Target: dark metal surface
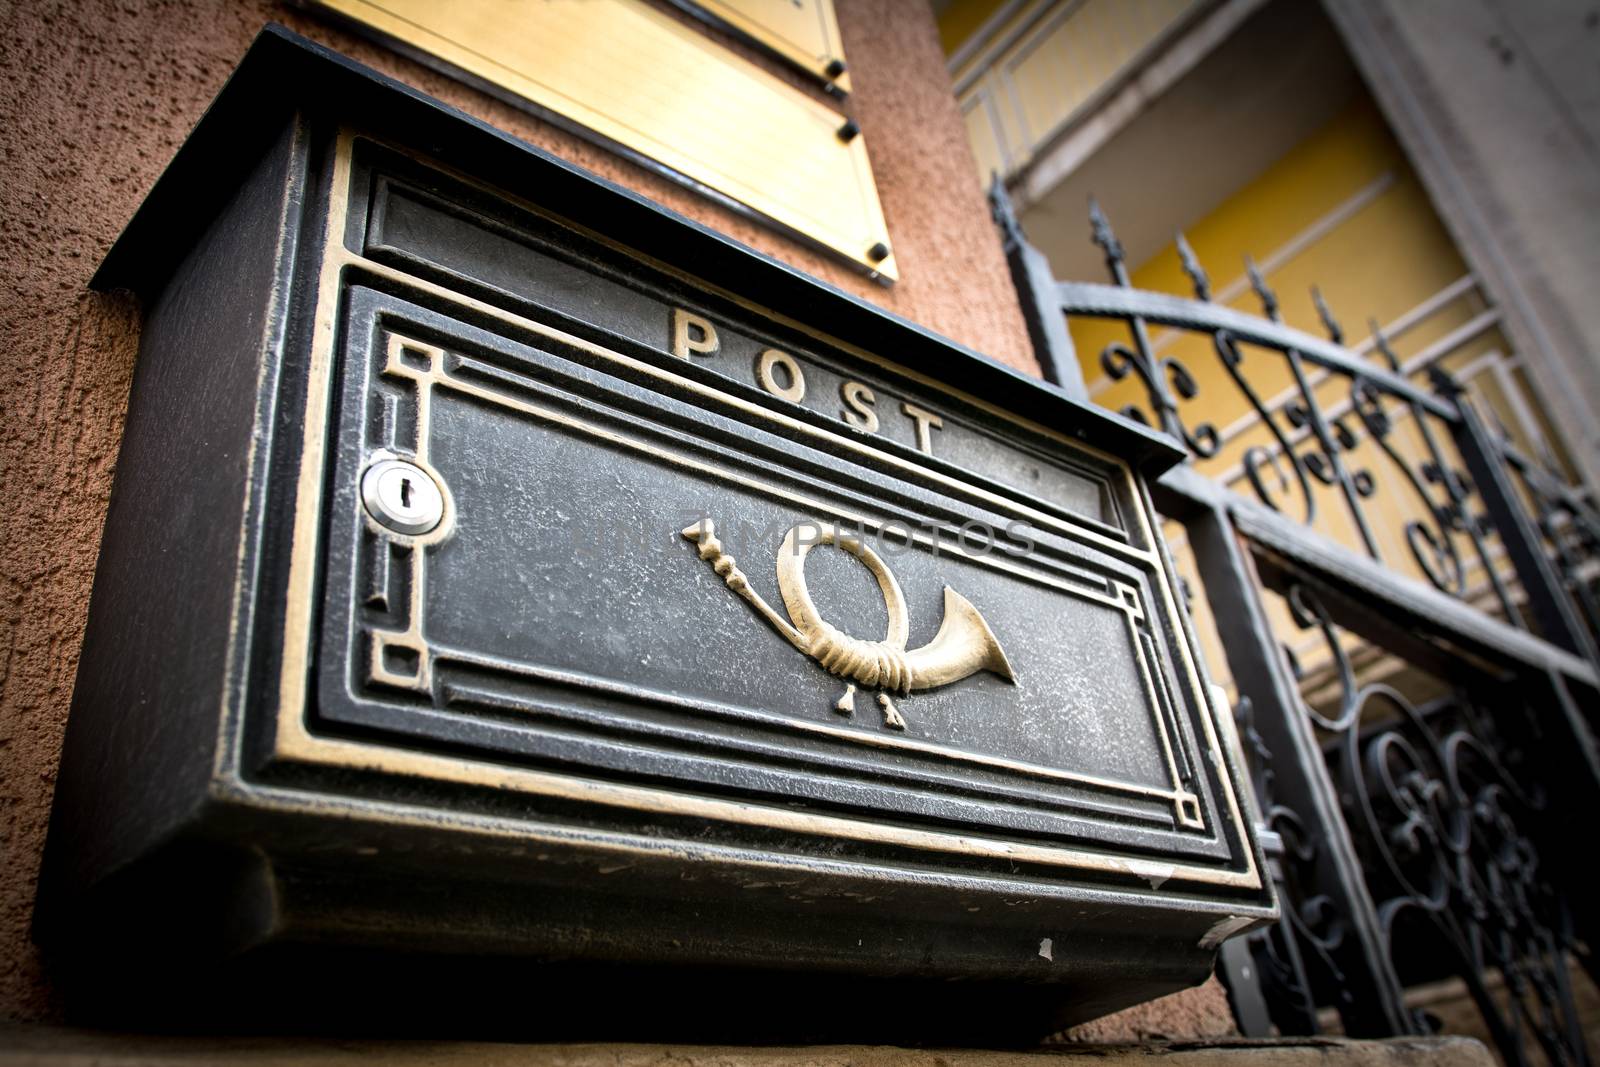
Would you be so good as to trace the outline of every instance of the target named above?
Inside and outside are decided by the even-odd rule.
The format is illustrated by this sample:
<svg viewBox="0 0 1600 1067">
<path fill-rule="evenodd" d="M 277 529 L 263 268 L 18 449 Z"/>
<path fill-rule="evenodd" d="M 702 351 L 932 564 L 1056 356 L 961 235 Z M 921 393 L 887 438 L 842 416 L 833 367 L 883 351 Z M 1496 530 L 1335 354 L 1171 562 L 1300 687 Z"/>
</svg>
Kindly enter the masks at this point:
<svg viewBox="0 0 1600 1067">
<path fill-rule="evenodd" d="M 1226 750 L 1142 479 L 1176 454 L 1164 440 L 763 258 L 282 33 L 258 43 L 100 270 L 99 284 L 139 283 L 150 313 L 61 774 L 38 927 L 88 1021 L 269 1027 L 389 1027 L 404 1003 L 402 1031 L 728 1038 L 1018 1041 L 1201 981 L 1223 939 L 1274 916 L 1232 754 Z M 803 604 L 780 566 L 779 540 L 810 522 L 834 531 L 799 573 L 827 626 L 800 629 Z M 549 1013 L 505 1016 L 506 988 L 527 986 Z M 324 1003 L 359 986 L 374 1006 Z M 617 1024 L 614 998 L 628 997 L 633 1027 Z"/>
<path fill-rule="evenodd" d="M 1180 234 L 1177 247 L 1196 299 L 1134 290 L 1109 221 L 1092 205 L 1090 226 L 1116 284 L 1059 283 L 1034 317 L 1086 316 L 1126 322 L 1131 343 L 1111 343 L 1099 356 L 1111 378 L 1137 377 L 1147 402 L 1126 412 L 1156 425 L 1192 457 L 1151 485 L 1160 510 L 1183 524 L 1238 695 L 1239 729 L 1283 913 L 1281 922 L 1229 945 L 1221 965 L 1242 1029 L 1251 1034 L 1318 1032 L 1320 1012 L 1335 1011 L 1345 1032 L 1373 1036 L 1428 1032 L 1435 1022 L 1408 1004 L 1408 989 L 1449 978 L 1463 983 L 1506 1063 L 1590 1063 L 1568 975 L 1580 958 L 1591 973 L 1597 926 L 1591 872 L 1575 856 L 1570 822 L 1600 805 L 1600 754 L 1594 732 L 1600 700 L 1595 649 L 1597 514 L 1589 491 L 1566 483 L 1552 461 L 1533 462 L 1488 426 L 1454 381 L 1436 372 L 1430 392 L 1412 383 L 1375 323 L 1372 360 L 1345 348 L 1342 329 L 1318 291 L 1312 294 L 1328 340 L 1283 326 L 1276 298 L 1252 263 L 1246 266 L 1265 319 L 1212 304 L 1209 278 Z M 1150 344 L 1151 323 L 1201 334 L 1273 440 L 1246 450 L 1243 465 L 1256 500 L 1237 494 L 1198 469 L 1224 444 L 1189 367 Z M 1266 608 L 1273 593 L 1283 596 L 1296 625 L 1321 634 L 1327 647 L 1315 699 Z M 1415 505 L 1400 532 L 1422 584 L 1381 556 L 1372 500 L 1389 491 Z M 1318 484 L 1337 493 L 1360 550 L 1325 536 L 1317 509 Z M 1398 418 L 1412 419 L 1423 458 L 1407 457 L 1393 432 Z M 1406 685 L 1435 694 L 1424 702 L 1360 673 L 1377 665 Z M 1468 559 L 1487 574 L 1486 608 L 1468 601 Z M 1257 381 L 1287 376 L 1287 400 L 1268 401 Z M 1351 637 L 1364 643 L 1361 666 L 1344 647 Z M 1502 546 L 1515 580 L 1494 570 Z M 1334 389 L 1349 399 L 1329 407 Z"/>
<path fill-rule="evenodd" d="M 345 365 L 351 368 L 332 479 L 335 523 L 329 537 L 321 718 L 555 763 L 772 794 L 867 818 L 889 809 L 904 819 L 1091 841 L 1108 833 L 1167 854 L 1227 855 L 1219 841 L 1173 832 L 1171 805 L 1147 791 L 1198 786 L 1193 772 L 1172 784 L 1162 737 L 1172 730 L 1180 767 L 1199 765 L 1193 733 L 1164 694 L 1183 691 L 1178 674 L 1146 654 L 1168 635 L 1146 630 L 1139 607 L 1130 645 L 1129 614 L 1108 594 L 1118 582 L 1148 605 L 1160 593 L 1136 565 L 1060 531 L 1029 528 L 1036 547 L 965 556 L 953 512 L 996 532 L 1021 519 L 872 478 L 822 451 L 661 394 L 651 398 L 532 345 L 516 343 L 356 286 L 347 298 Z M 944 583 L 976 603 L 1020 671 L 1016 685 L 987 674 L 902 701 L 908 728 L 885 737 L 873 708 L 845 718 L 832 708 L 842 685 L 790 648 L 701 566 L 679 532 L 709 514 L 754 586 L 775 603 L 778 539 L 794 525 L 855 515 L 866 529 L 937 531 L 938 553 L 928 543 L 884 553 L 909 602 L 914 642 L 938 630 Z M 406 579 L 388 541 L 371 544 L 357 490 L 367 456 L 417 447 L 389 412 L 412 406 L 414 387 L 383 375 L 388 343 L 397 336 L 440 346 L 455 382 L 490 385 L 489 392 L 432 388 L 430 461 L 454 496 L 455 534 Z M 427 705 L 391 699 L 392 682 L 349 686 L 375 633 L 407 629 L 403 582 L 426 580 L 421 623 L 434 676 Z M 884 632 L 884 605 L 865 569 L 829 552 L 810 566 L 812 591 L 843 631 L 864 635 Z M 534 731 L 507 720 L 518 708 L 561 727 Z M 1153 705 L 1142 684 L 1146 671 L 1160 675 Z M 371 590 L 381 589 L 389 610 L 373 611 Z M 1115 502 L 1117 486 L 1090 483 Z M 1092 694 L 1071 682 L 1095 676 Z M 873 752 L 889 745 L 892 763 Z"/>
</svg>

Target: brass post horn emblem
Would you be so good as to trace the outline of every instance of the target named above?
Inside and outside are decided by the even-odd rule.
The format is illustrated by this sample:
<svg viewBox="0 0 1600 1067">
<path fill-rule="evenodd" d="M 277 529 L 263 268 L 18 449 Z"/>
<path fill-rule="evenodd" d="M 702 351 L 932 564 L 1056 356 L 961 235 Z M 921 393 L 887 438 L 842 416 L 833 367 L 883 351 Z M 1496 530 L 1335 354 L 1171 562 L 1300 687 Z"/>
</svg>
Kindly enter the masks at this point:
<svg viewBox="0 0 1600 1067">
<path fill-rule="evenodd" d="M 1002 648 L 981 614 L 967 599 L 948 586 L 944 587 L 944 615 L 935 637 L 926 645 L 906 651 L 909 628 L 908 613 L 900 585 L 880 556 L 858 538 L 841 533 L 832 523 L 799 524 L 788 531 L 777 554 L 777 582 L 789 618 L 785 619 L 755 591 L 716 536 L 714 522 L 709 517 L 681 531 L 732 591 L 744 599 L 791 644 L 849 684 L 834 709 L 845 715 L 853 713 L 856 686 L 879 690 L 878 699 L 887 727 L 904 730 L 907 725 L 888 694 L 942 687 L 985 669 L 1015 684 L 1015 675 Z M 883 641 L 866 641 L 847 635 L 822 618 L 807 589 L 804 566 L 808 552 L 817 544 L 832 544 L 860 560 L 878 582 L 888 613 L 888 633 Z M 818 530 L 816 539 L 800 542 L 796 534 L 804 527 Z"/>
</svg>

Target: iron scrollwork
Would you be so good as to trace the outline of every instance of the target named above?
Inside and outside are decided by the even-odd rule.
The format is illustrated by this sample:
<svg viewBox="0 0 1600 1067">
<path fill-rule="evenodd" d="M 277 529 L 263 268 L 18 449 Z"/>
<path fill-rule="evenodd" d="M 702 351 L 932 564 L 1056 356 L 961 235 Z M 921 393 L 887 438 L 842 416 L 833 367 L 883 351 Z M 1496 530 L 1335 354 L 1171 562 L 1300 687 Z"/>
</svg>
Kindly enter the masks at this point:
<svg viewBox="0 0 1600 1067">
<path fill-rule="evenodd" d="M 1380 590 L 1385 603 L 1405 605 L 1432 594 L 1384 568 L 1411 570 L 1434 589 L 1537 635 L 1496 635 L 1496 647 L 1586 650 L 1562 605 L 1575 600 L 1591 633 L 1600 631 L 1600 509 L 1549 460 L 1534 462 L 1492 434 L 1442 360 L 1462 342 L 1445 339 L 1402 361 L 1376 321 L 1366 342 L 1351 347 L 1324 294 L 1311 290 L 1321 333 L 1289 327 L 1261 270 L 1247 260 L 1245 274 L 1261 312 L 1239 311 L 1218 293 L 1184 234 L 1175 241 L 1192 297 L 1135 288 L 1110 220 L 1092 204 L 1092 239 L 1104 252 L 1112 284 L 1056 281 L 1052 313 L 1124 323 L 1130 334 L 1095 353 L 1111 382 L 1139 382 L 1144 395 L 1124 411 L 1183 443 L 1196 469 L 1167 481 L 1190 531 L 1212 606 L 1252 617 L 1220 634 L 1240 693 L 1239 729 L 1264 823 L 1262 839 L 1282 902 L 1283 922 L 1249 936 L 1249 967 L 1229 972 L 1256 982 L 1267 1016 L 1282 1033 L 1315 1033 L 1327 1009 L 1362 1035 L 1425 1033 L 1433 1026 L 1407 992 L 1448 976 L 1462 981 L 1506 1062 L 1589 1063 L 1573 1011 L 1568 969 L 1575 941 L 1555 880 L 1570 870 L 1565 854 L 1539 856 L 1555 800 L 1592 795 L 1591 781 L 1530 783 L 1554 762 L 1550 745 L 1585 737 L 1561 712 L 1528 704 L 1568 683 L 1542 684 L 1531 653 L 1495 663 L 1462 654 L 1458 636 L 1483 631 L 1464 609 L 1419 635 L 1395 628 L 1392 617 L 1362 619 L 1361 591 Z M 1288 616 L 1325 647 L 1329 700 L 1311 701 L 1292 652 L 1285 663 L 1262 607 L 1252 555 L 1270 561 L 1272 587 L 1286 590 Z M 1393 684 L 1366 681 L 1342 646 L 1346 639 L 1311 588 L 1331 580 L 1343 621 L 1362 631 L 1372 663 L 1395 671 Z M 1264 507 L 1299 519 L 1304 529 L 1264 522 L 1252 503 L 1195 487 L 1197 474 L 1247 484 Z M 1438 671 L 1462 692 L 1421 703 L 1409 682 Z M 1235 390 L 1241 417 L 1219 430 L 1212 388 Z M 1592 907 L 1573 896 L 1574 913 L 1592 945 Z M 1239 523 L 1241 513 L 1279 541 L 1263 544 Z M 1175 351 L 1172 343 L 1187 335 L 1210 340 L 1204 348 Z M 1331 549 L 1330 541 L 1346 541 L 1371 562 Z M 1261 729 L 1251 722 L 1250 696 L 1260 697 Z M 1221 373 L 1209 377 L 1198 361 L 1215 357 Z"/>
<path fill-rule="evenodd" d="M 1134 341 L 1134 348 L 1115 342 L 1105 346 L 1100 355 L 1101 366 L 1112 380 L 1121 381 L 1131 372 L 1139 377 L 1156 412 L 1157 425 L 1164 431 L 1182 440 L 1192 455 L 1209 459 L 1220 450 L 1221 438 L 1214 424 L 1206 421 L 1190 428 L 1181 417 L 1177 400 L 1193 401 L 1199 394 L 1198 382 L 1186 365 L 1173 357 L 1157 357 L 1153 352 L 1144 319 L 1131 315 L 1129 322 Z M 1122 246 L 1096 201 L 1090 200 L 1090 214 L 1094 242 L 1104 250 L 1107 264 L 1118 284 L 1126 287 L 1129 283 Z M 1121 414 L 1148 425 L 1144 411 L 1133 404 L 1123 408 Z"/>
<path fill-rule="evenodd" d="M 1524 1064 L 1531 1040 L 1553 1064 L 1585 1064 L 1589 1060 L 1574 1010 L 1568 966 L 1573 946 L 1565 906 L 1549 881 L 1528 828 L 1550 812 L 1544 791 L 1517 774 L 1518 747 L 1500 728 L 1519 708 L 1499 707 L 1489 714 L 1480 694 L 1456 694 L 1419 707 L 1396 688 L 1378 681 L 1360 685 L 1328 612 L 1308 587 L 1293 583 L 1286 596 L 1296 625 L 1321 632 L 1338 677 L 1336 711 L 1304 708 L 1323 740 L 1323 749 L 1377 914 L 1385 946 L 1398 974 L 1414 984 L 1452 975 L 1463 981 L 1507 1063 Z"/>
<path fill-rule="evenodd" d="M 1296 451 L 1289 437 L 1265 402 L 1250 383 L 1243 371 L 1244 358 L 1232 333 L 1227 330 L 1217 330 L 1213 340 L 1223 366 L 1277 443 L 1276 450 L 1254 444 L 1245 450 L 1242 461 L 1246 475 L 1261 502 L 1276 511 L 1282 511 L 1279 494 L 1297 486 L 1302 504 L 1301 522 L 1309 526 L 1316 521 L 1316 500 L 1307 476 L 1309 466 Z M 1276 475 L 1278 482 L 1277 490 L 1270 488 L 1265 479 L 1266 471 Z M 1289 474 L 1283 470 L 1284 463 L 1288 465 Z M 1289 473 L 1295 479 L 1291 484 Z"/>
<path fill-rule="evenodd" d="M 1189 420 L 1184 409 L 1206 403 L 1197 374 L 1149 338 L 1151 324 L 1209 335 L 1220 366 L 1270 439 L 1247 444 L 1239 453 L 1239 471 L 1264 506 L 1294 514 L 1305 526 L 1319 525 L 1319 487 L 1334 489 L 1362 551 L 1385 564 L 1381 524 L 1387 522 L 1419 575 L 1442 592 L 1470 601 L 1484 587 L 1500 615 L 1513 625 L 1526 626 L 1492 542 L 1499 531 L 1487 518 L 1470 481 L 1445 446 L 1459 439 L 1458 382 L 1430 366 L 1431 391 L 1415 384 L 1376 322 L 1372 323 L 1371 359 L 1345 346 L 1345 334 L 1321 290 L 1312 287 L 1313 300 L 1326 340 L 1284 325 L 1279 298 L 1254 262 L 1246 258 L 1245 274 L 1262 310 L 1259 319 L 1214 302 L 1210 279 L 1184 234 L 1177 234 L 1178 255 L 1193 289 L 1193 300 L 1133 289 L 1122 248 L 1101 208 L 1090 204 L 1092 239 L 1104 252 L 1114 286 L 1062 285 L 1064 311 L 1123 321 L 1129 325 L 1132 343 L 1111 342 L 1099 354 L 1099 362 L 1113 382 L 1135 377 L 1144 388 L 1144 403 L 1124 405 L 1123 413 L 1160 428 L 1184 443 L 1192 458 L 1203 461 L 1219 455 L 1239 429 L 1219 430 L 1213 422 Z M 1268 398 L 1257 383 L 1265 378 L 1246 357 L 1246 348 L 1264 351 L 1271 364 L 1287 372 L 1288 389 Z M 1401 494 L 1414 503 L 1399 516 L 1370 507 L 1381 490 L 1378 469 L 1394 472 Z M 1409 420 L 1416 433 L 1410 445 L 1400 442 L 1399 420 Z M 1584 604 L 1592 623 L 1600 621 L 1600 596 Z M 1550 537 L 1550 551 L 1565 571 L 1560 538 Z M 1562 516 L 1556 526 L 1572 548 L 1571 524 Z M 1335 404 L 1342 383 L 1345 400 Z M 1471 577 L 1481 570 L 1481 586 Z"/>
<path fill-rule="evenodd" d="M 1318 1000 L 1327 999 L 1342 1007 L 1349 1005 L 1351 993 L 1347 975 L 1336 961 L 1348 933 L 1348 920 L 1328 896 L 1309 888 L 1315 881 L 1308 875 L 1317 864 L 1328 862 L 1324 850 L 1298 813 L 1277 799 L 1275 757 L 1253 722 L 1254 709 L 1249 697 L 1241 697 L 1233 710 L 1266 832 L 1262 839 L 1282 907 L 1281 922 L 1251 933 L 1246 939 L 1260 976 L 1259 983 L 1272 1020 L 1282 1033 L 1319 1033 Z"/>
<path fill-rule="evenodd" d="M 1501 430 L 1501 450 L 1507 467 L 1516 477 L 1530 506 L 1532 516 L 1568 593 L 1577 604 L 1591 632 L 1600 635 L 1600 511 L 1591 495 L 1572 485 L 1561 474 L 1553 457 L 1547 455 L 1538 461 L 1530 459 L 1512 445 L 1507 434 Z"/>
</svg>

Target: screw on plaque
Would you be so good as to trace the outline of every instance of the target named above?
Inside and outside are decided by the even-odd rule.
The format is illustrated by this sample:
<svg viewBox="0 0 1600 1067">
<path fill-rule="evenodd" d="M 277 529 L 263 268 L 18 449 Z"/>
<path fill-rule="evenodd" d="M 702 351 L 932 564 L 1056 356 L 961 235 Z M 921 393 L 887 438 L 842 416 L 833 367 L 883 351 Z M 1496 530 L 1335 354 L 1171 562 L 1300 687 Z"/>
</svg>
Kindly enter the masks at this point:
<svg viewBox="0 0 1600 1067">
<path fill-rule="evenodd" d="M 888 258 L 890 251 L 889 246 L 883 242 L 876 242 L 867 252 L 868 259 L 875 263 L 880 262 Z"/>
<path fill-rule="evenodd" d="M 395 533 L 411 536 L 423 535 L 435 529 L 443 518 L 444 506 L 443 494 L 433 477 L 416 464 L 404 460 L 387 458 L 373 463 L 362 476 L 361 496 L 368 513 L 381 525 Z"/>
<path fill-rule="evenodd" d="M 860 134 L 860 126 L 852 119 L 847 119 L 843 125 L 835 132 L 841 142 L 848 143 Z"/>
<path fill-rule="evenodd" d="M 847 69 L 846 64 L 841 59 L 835 58 L 830 60 L 825 69 L 825 74 L 831 79 L 836 79 L 843 75 Z"/>
</svg>

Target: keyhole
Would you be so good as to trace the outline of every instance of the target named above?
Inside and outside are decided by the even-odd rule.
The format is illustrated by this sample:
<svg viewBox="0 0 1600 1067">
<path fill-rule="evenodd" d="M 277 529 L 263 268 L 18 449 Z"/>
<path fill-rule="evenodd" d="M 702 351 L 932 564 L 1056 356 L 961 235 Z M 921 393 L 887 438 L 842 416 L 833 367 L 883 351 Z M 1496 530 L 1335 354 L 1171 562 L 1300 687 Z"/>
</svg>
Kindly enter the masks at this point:
<svg viewBox="0 0 1600 1067">
<path fill-rule="evenodd" d="M 364 473 L 361 486 L 362 500 L 370 516 L 391 531 L 410 536 L 425 534 L 437 527 L 443 518 L 444 504 L 440 487 L 427 472 L 403 460 L 383 458 L 376 461 Z"/>
</svg>

